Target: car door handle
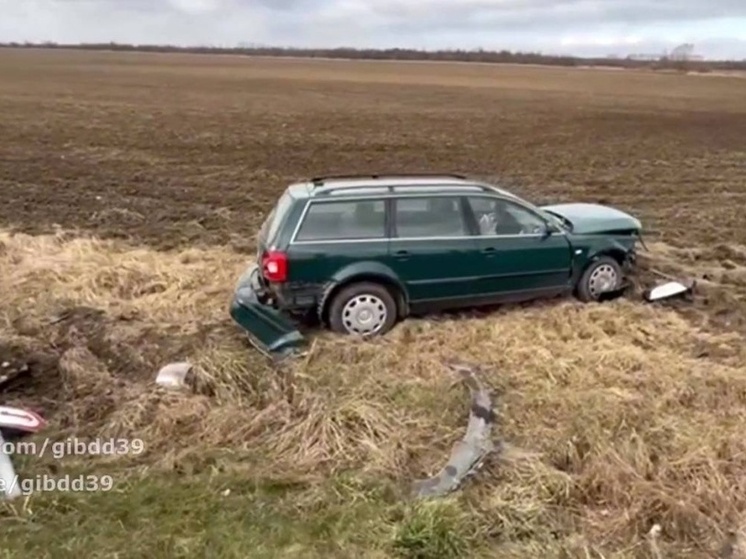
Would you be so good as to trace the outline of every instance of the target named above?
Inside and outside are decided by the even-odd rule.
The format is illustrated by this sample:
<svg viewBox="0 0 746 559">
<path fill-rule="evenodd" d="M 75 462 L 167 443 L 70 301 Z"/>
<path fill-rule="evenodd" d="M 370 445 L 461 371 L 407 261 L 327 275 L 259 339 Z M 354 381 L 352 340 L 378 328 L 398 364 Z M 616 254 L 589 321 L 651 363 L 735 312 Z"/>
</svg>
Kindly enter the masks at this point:
<svg viewBox="0 0 746 559">
<path fill-rule="evenodd" d="M 494 254 L 496 251 L 497 250 L 493 247 L 487 247 L 481 250 L 482 253 L 490 254 Z"/>
<path fill-rule="evenodd" d="M 405 259 L 409 258 L 410 254 L 409 251 L 405 250 L 399 250 L 394 253 L 394 256 L 398 259 Z"/>
</svg>

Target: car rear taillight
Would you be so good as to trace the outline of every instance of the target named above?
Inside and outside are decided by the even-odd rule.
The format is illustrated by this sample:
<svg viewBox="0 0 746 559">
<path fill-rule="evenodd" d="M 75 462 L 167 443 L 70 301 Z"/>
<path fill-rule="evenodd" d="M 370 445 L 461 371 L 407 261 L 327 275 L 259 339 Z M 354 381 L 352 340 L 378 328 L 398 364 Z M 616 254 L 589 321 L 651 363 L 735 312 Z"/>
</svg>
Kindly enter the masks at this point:
<svg viewBox="0 0 746 559">
<path fill-rule="evenodd" d="M 263 277 L 270 282 L 284 282 L 287 280 L 288 268 L 288 263 L 287 256 L 284 252 L 278 251 L 269 251 L 262 257 L 262 263 Z"/>
</svg>

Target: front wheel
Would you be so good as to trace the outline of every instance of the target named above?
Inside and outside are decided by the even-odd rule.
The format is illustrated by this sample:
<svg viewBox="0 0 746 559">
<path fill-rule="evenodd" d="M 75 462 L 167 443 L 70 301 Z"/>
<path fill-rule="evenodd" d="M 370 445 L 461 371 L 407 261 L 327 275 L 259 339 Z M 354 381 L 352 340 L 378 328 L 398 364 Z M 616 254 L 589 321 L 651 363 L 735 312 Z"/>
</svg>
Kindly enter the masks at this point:
<svg viewBox="0 0 746 559">
<path fill-rule="evenodd" d="M 393 327 L 397 318 L 397 309 L 396 302 L 387 288 L 379 284 L 368 282 L 360 282 L 345 287 L 333 296 L 329 309 L 329 323 L 332 330 L 339 333 L 359 335 L 367 337 L 386 334 Z"/>
<path fill-rule="evenodd" d="M 598 301 L 604 294 L 617 291 L 622 286 L 622 269 L 618 262 L 614 259 L 607 256 L 603 256 L 591 263 L 586 269 L 579 280 L 576 289 L 578 299 L 584 302 Z"/>
</svg>

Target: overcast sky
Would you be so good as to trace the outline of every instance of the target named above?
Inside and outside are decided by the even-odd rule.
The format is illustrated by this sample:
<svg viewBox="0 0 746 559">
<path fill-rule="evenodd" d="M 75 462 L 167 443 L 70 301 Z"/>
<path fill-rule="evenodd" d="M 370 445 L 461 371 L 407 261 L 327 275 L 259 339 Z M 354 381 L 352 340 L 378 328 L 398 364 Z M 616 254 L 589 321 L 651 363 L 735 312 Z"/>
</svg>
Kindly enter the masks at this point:
<svg viewBox="0 0 746 559">
<path fill-rule="evenodd" d="M 684 42 L 694 42 L 697 53 L 713 58 L 746 59 L 746 0 L 0 0 L 0 41 L 115 42 L 158 44 L 233 46 L 241 42 L 281 46 L 358 47 L 475 48 L 521 50 L 587 55 L 658 53 Z"/>
</svg>

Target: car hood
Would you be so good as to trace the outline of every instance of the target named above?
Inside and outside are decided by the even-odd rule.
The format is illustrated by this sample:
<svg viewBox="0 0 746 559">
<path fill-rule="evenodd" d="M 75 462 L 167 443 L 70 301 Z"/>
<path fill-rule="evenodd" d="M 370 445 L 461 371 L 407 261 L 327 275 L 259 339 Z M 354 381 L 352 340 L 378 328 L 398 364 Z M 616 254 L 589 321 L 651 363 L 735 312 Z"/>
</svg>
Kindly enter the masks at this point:
<svg viewBox="0 0 746 559">
<path fill-rule="evenodd" d="M 634 217 L 617 209 L 603 205 L 586 203 L 570 203 L 554 205 L 542 206 L 542 210 L 561 216 L 572 224 L 572 232 L 578 234 L 592 234 L 637 231 L 641 230 L 642 226 L 640 221 Z"/>
</svg>

